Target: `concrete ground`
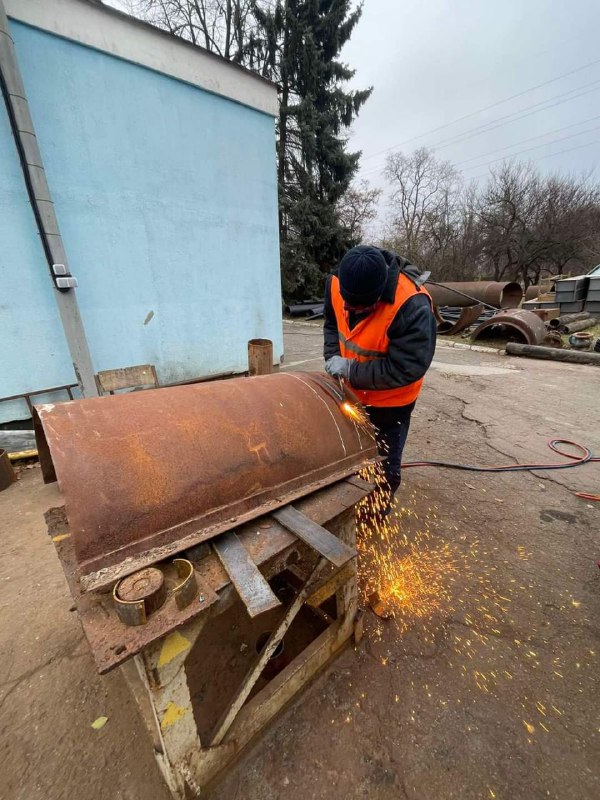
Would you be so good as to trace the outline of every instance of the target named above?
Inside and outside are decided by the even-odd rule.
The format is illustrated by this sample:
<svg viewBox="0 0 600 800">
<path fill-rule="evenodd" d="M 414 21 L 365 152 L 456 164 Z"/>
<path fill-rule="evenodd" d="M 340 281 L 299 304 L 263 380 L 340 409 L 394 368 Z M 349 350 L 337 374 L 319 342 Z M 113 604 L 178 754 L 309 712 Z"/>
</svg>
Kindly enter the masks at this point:
<svg viewBox="0 0 600 800">
<path fill-rule="evenodd" d="M 501 798 L 508 800 L 596 800 L 600 797 L 599 636 L 600 585 L 598 519 L 600 506 L 575 497 L 574 491 L 599 492 L 600 465 L 592 464 L 558 472 L 490 474 L 421 468 L 406 470 L 401 495 L 400 526 L 421 553 L 435 591 L 417 594 L 414 610 L 398 622 L 380 623 L 369 613 L 366 640 L 357 652 L 348 649 L 275 725 L 212 793 L 213 800 L 335 800 L 342 798 L 429 800 Z M 0 755 L 2 800 L 138 800 L 168 798 L 120 671 L 101 677 L 96 673 L 42 517 L 44 509 L 56 502 L 56 487 L 43 486 L 38 468 L 23 471 L 20 482 L 0 494 Z M 442 459 L 482 464 L 558 460 L 546 447 L 547 439 L 558 436 L 583 442 L 600 454 L 599 372 L 596 368 L 509 358 L 495 354 L 447 348 L 441 342 L 415 413 L 405 459 Z M 319 326 L 286 323 L 286 369 L 321 369 Z M 98 732 L 89 725 L 102 714 L 109 720 Z"/>
</svg>

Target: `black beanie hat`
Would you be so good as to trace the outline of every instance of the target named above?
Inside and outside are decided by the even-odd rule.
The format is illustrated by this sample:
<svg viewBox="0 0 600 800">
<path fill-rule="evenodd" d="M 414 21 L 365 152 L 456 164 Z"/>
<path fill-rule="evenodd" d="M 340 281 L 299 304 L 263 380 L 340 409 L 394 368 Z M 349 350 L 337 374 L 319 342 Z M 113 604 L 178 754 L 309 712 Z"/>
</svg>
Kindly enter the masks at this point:
<svg viewBox="0 0 600 800">
<path fill-rule="evenodd" d="M 352 248 L 342 258 L 338 271 L 341 295 L 345 302 L 352 306 L 363 307 L 374 305 L 380 298 L 385 288 L 388 275 L 388 268 L 384 257 L 380 250 L 374 247 L 365 245 Z"/>
</svg>

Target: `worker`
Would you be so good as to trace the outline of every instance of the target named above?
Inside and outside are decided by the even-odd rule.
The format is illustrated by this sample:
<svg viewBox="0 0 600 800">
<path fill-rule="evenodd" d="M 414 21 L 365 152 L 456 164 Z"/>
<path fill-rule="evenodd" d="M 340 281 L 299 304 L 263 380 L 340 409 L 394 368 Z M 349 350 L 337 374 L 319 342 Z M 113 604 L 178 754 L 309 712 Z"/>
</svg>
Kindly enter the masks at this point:
<svg viewBox="0 0 600 800">
<path fill-rule="evenodd" d="M 383 459 L 383 474 L 377 491 L 380 495 L 377 505 L 384 516 L 391 510 L 395 493 L 401 484 L 401 461 L 413 411 L 425 374 L 431 363 L 435 349 L 436 327 L 431 298 L 423 285 L 425 276 L 405 259 L 391 252 L 371 246 L 359 246 L 351 249 L 343 257 L 336 272 L 327 279 L 324 308 L 324 355 L 328 374 L 345 380 L 364 405 L 376 432 L 378 450 Z"/>
</svg>

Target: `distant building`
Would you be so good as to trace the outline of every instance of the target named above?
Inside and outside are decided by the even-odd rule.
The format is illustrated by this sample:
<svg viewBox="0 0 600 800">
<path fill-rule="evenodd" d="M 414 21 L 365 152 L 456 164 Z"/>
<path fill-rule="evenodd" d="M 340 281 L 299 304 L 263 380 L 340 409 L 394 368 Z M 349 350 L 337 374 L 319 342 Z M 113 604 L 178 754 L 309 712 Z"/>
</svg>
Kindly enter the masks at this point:
<svg viewBox="0 0 600 800">
<path fill-rule="evenodd" d="M 247 341 L 255 336 L 272 339 L 276 361 L 283 352 L 279 260 L 275 145 L 276 87 L 258 76 L 179 39 L 90 0 L 5 0 L 10 28 L 71 271 L 78 281 L 76 292 L 95 371 L 146 363 L 155 364 L 161 384 L 247 368 Z M 0 95 L 0 398 L 76 381 L 53 293 L 54 289 L 25 185 L 5 105 Z M 0 423 L 30 416 L 25 401 L 0 402 Z M 67 399 L 63 392 L 38 401 Z"/>
</svg>

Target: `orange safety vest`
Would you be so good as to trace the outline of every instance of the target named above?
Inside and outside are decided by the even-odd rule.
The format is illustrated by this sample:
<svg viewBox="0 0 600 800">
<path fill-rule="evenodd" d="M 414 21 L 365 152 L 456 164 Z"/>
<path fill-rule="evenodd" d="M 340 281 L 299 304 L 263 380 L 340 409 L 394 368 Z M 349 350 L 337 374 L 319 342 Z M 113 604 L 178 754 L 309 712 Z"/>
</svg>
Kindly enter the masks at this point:
<svg viewBox="0 0 600 800">
<path fill-rule="evenodd" d="M 400 273 L 393 303 L 379 302 L 374 310 L 369 316 L 362 320 L 351 330 L 349 326 L 349 313 L 345 310 L 338 277 L 333 275 L 330 284 L 332 302 L 337 324 L 341 355 L 346 358 L 355 359 L 362 362 L 385 357 L 389 350 L 388 330 L 397 313 L 407 300 L 417 294 L 424 294 L 431 300 L 429 293 L 423 287 L 417 288 L 409 278 Z M 363 404 L 368 406 L 389 407 L 409 405 L 417 399 L 423 382 L 423 378 L 409 384 L 392 389 L 374 390 L 352 389 Z"/>
</svg>

